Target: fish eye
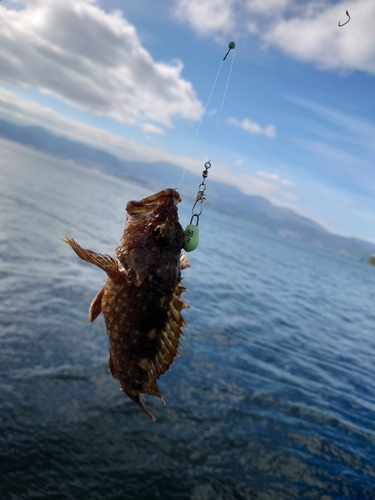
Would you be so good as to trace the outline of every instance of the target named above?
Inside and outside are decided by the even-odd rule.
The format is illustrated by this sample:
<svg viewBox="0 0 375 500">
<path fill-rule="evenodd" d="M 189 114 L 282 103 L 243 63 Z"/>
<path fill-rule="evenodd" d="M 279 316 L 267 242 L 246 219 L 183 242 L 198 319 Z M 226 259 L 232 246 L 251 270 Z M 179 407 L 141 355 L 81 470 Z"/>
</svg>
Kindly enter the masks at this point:
<svg viewBox="0 0 375 500">
<path fill-rule="evenodd" d="M 163 231 L 161 226 L 154 226 L 151 231 L 151 234 L 152 238 L 157 239 L 161 236 Z"/>
</svg>

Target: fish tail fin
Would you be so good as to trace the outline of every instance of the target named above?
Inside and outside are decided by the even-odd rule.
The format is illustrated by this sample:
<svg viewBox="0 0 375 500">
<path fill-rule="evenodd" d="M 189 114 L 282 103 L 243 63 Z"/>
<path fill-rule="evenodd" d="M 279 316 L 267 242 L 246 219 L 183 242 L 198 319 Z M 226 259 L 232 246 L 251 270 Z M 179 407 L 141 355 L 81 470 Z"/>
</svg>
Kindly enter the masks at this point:
<svg viewBox="0 0 375 500">
<path fill-rule="evenodd" d="M 89 263 L 93 264 L 102 269 L 109 275 L 115 273 L 117 274 L 119 272 L 117 260 L 109 255 L 97 253 L 89 249 L 85 249 L 80 246 L 73 238 L 68 238 L 66 235 L 62 241 L 69 245 L 80 258 L 85 261 Z"/>
</svg>

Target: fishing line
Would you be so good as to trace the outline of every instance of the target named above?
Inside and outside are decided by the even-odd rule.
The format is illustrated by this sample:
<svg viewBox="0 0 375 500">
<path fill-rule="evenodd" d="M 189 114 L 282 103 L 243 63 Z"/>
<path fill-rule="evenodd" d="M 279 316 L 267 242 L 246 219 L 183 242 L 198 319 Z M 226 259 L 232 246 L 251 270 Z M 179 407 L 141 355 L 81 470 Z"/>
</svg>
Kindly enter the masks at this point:
<svg viewBox="0 0 375 500">
<path fill-rule="evenodd" d="M 201 115 L 200 120 L 198 125 L 191 145 L 188 154 L 189 156 L 194 146 L 203 121 L 206 115 L 208 107 L 210 101 L 218 79 L 220 73 L 224 62 L 229 54 L 230 51 L 235 48 L 235 43 L 232 41 L 228 42 L 228 50 L 221 62 L 218 69 L 217 73 L 212 86 L 204 109 Z M 233 66 L 234 60 L 233 56 L 229 74 L 220 110 L 219 115 L 214 134 L 213 140 L 210 145 L 209 156 L 210 158 L 211 151 L 216 135 L 226 95 Z M 240 11 L 239 12 L 232 32 L 230 38 L 231 41 L 234 38 L 245 4 L 246 0 L 243 0 Z M 180 189 L 186 173 L 186 167 L 183 171 L 180 183 L 178 189 Z"/>
<path fill-rule="evenodd" d="M 211 156 L 211 151 L 213 146 L 215 142 L 217 132 L 226 96 L 232 72 L 235 57 L 235 53 L 233 53 L 230 69 L 227 80 L 219 113 L 212 141 L 210 146 L 208 158 L 212 157 Z M 232 40 L 237 30 L 238 25 L 243 9 L 245 5 L 245 0 L 243 0 L 242 5 L 240 10 L 232 33 L 230 39 Z M 231 40 L 228 44 L 228 50 L 223 59 L 221 66 L 223 63 L 225 61 L 231 50 L 235 48 L 235 42 Z"/>
<path fill-rule="evenodd" d="M 223 63 L 223 61 L 221 61 L 220 65 L 215 78 L 204 109 L 201 115 L 201 117 L 198 125 L 191 145 L 189 150 L 188 155 L 189 156 L 194 146 L 201 126 L 204 118 L 206 114 L 208 106 L 210 101 L 218 79 Z M 178 188 L 179 190 L 181 186 L 185 176 L 186 171 L 186 167 L 183 172 L 181 180 Z"/>
<path fill-rule="evenodd" d="M 234 62 L 234 55 L 233 55 L 223 95 L 219 112 L 212 139 L 209 149 L 208 160 L 204 165 L 204 169 L 202 173 L 202 180 L 199 186 L 195 201 L 192 208 L 192 214 L 190 222 L 186 227 L 185 232 L 185 240 L 184 249 L 188 252 L 195 250 L 199 243 L 199 218 L 202 213 L 203 207 L 203 203 L 206 198 L 205 194 L 206 188 L 206 181 L 210 167 L 211 169 L 211 152 L 216 139 L 216 137 L 228 89 Z M 228 44 L 228 49 L 221 62 L 213 84 L 207 101 L 195 134 L 191 148 L 192 150 L 204 118 L 207 112 L 208 106 L 217 83 L 218 78 L 222 68 L 223 63 L 227 58 L 231 50 L 235 49 L 235 42 L 231 40 Z M 234 36 L 245 4 L 245 0 L 243 0 L 241 8 L 238 14 L 236 22 L 232 33 L 231 38 Z M 186 171 L 184 168 L 179 188 L 181 187 Z"/>
<path fill-rule="evenodd" d="M 185 232 L 185 242 L 184 247 L 185 251 L 190 252 L 196 249 L 199 243 L 199 218 L 202 213 L 203 207 L 203 203 L 206 198 L 205 194 L 206 188 L 206 180 L 208 175 L 208 171 L 211 166 L 211 151 L 214 144 L 223 108 L 225 101 L 234 63 L 234 56 L 233 56 L 220 108 L 212 140 L 210 145 L 208 158 L 210 159 L 204 164 L 204 169 L 202 173 L 202 180 L 199 186 L 195 201 L 192 208 L 192 214 L 190 222 L 186 227 Z M 228 49 L 229 49 L 222 60 L 208 99 L 206 106 L 197 130 L 194 140 L 195 141 L 200 127 L 207 110 L 208 104 L 210 100 L 223 64 L 231 50 L 235 48 L 235 44 L 232 40 L 228 45 Z M 185 170 L 182 179 L 184 178 Z"/>
<path fill-rule="evenodd" d="M 233 39 L 235 34 L 237 30 L 238 24 L 242 14 L 245 4 L 246 0 L 243 0 L 241 7 L 241 8 L 237 17 L 237 19 L 232 33 L 230 38 L 231 40 Z"/>
<path fill-rule="evenodd" d="M 227 80 L 220 109 L 214 132 L 213 138 L 210 147 L 208 157 L 209 159 L 211 156 L 211 151 L 213 146 L 215 142 L 217 132 L 219 123 L 220 121 L 223 108 L 226 97 L 227 92 L 231 76 L 235 57 L 233 53 L 230 69 Z"/>
</svg>

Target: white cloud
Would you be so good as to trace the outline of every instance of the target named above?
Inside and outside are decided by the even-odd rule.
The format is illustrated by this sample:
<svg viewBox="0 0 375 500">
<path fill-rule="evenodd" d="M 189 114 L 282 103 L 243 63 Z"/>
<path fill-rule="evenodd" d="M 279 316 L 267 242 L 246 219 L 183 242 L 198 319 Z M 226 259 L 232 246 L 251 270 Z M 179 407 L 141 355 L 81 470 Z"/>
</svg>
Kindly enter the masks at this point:
<svg viewBox="0 0 375 500">
<path fill-rule="evenodd" d="M 210 172 L 210 178 L 235 186 L 247 194 L 263 196 L 278 205 L 293 207 L 296 211 L 321 222 L 331 230 L 373 240 L 374 217 L 373 202 L 374 197 L 370 193 L 366 195 L 365 204 L 361 195 L 360 209 L 357 205 L 358 197 L 352 191 L 352 183 L 349 190 L 328 185 L 315 177 L 311 171 L 306 178 L 306 172 L 301 171 L 298 176 L 294 175 L 295 183 L 285 179 L 274 171 L 269 172 L 260 164 L 256 164 L 257 172 L 249 176 L 245 170 L 239 171 L 239 165 L 233 170 L 227 166 L 215 162 Z M 167 162 L 200 175 L 206 158 L 194 158 L 169 154 L 136 141 L 127 139 L 123 137 L 84 123 L 65 118 L 40 105 L 0 88 L 0 117 L 24 125 L 31 125 L 43 127 L 58 136 L 85 143 L 108 152 L 122 159 L 129 161 L 152 162 Z M 373 129 L 368 130 L 365 122 L 362 127 L 358 119 L 359 134 L 365 132 L 369 134 L 374 133 Z M 333 115 L 331 119 L 343 122 L 349 118 L 343 114 Z M 316 108 L 322 113 L 328 114 L 329 110 L 325 108 Z M 367 177 L 368 184 L 371 188 L 372 183 L 368 181 L 372 177 Z M 285 169 L 281 166 L 277 171 L 281 172 Z M 338 221 L 342 221 L 342 227 L 338 225 Z M 354 174 L 358 170 L 354 168 Z"/>
<path fill-rule="evenodd" d="M 23 98 L 8 91 L 0 88 L 0 117 L 4 119 L 23 125 L 30 125 L 43 127 L 57 136 L 64 137 L 74 141 L 78 141 L 108 152 L 120 158 L 129 161 L 150 162 L 167 162 L 200 175 L 206 158 L 195 158 L 183 156 L 178 156 L 166 153 L 159 149 L 150 147 L 134 140 L 130 140 L 120 136 L 85 123 L 63 117 L 39 104 Z M 263 170 L 261 174 L 251 176 L 237 172 L 234 176 L 233 171 L 226 165 L 215 162 L 210 172 L 210 179 L 233 185 L 248 194 L 255 194 L 265 196 L 275 203 L 279 203 L 289 199 L 291 195 L 284 189 L 290 187 L 285 185 L 283 180 L 274 174 L 267 174 Z"/>
<path fill-rule="evenodd" d="M 280 178 L 278 174 L 261 171 L 256 171 L 257 176 L 258 176 L 271 181 L 279 183 L 285 186 L 293 187 L 295 184 L 292 182 L 288 180 Z"/>
<path fill-rule="evenodd" d="M 262 171 L 256 171 L 257 175 L 266 179 L 274 181 L 280 181 L 280 178 L 278 174 L 270 173 Z"/>
<path fill-rule="evenodd" d="M 202 36 L 221 35 L 227 34 L 233 29 L 235 22 L 234 10 L 235 0 L 175 0 L 175 15 L 180 22 L 188 24 Z"/>
<path fill-rule="evenodd" d="M 305 157 L 314 158 L 315 168 L 322 169 L 320 173 L 326 177 L 327 172 L 342 185 L 347 185 L 349 190 L 357 190 L 375 195 L 375 185 L 367 180 L 373 176 L 373 170 L 375 150 L 375 126 L 371 121 L 324 105 L 298 98 L 290 97 L 291 102 L 300 106 L 313 115 L 314 127 L 309 124 L 305 127 L 305 123 L 302 119 L 299 126 L 304 129 L 304 138 L 294 138 L 294 142 L 303 147 L 308 153 Z M 309 118 L 307 123 L 311 123 Z"/>
<path fill-rule="evenodd" d="M 331 129 L 333 125 L 339 131 L 340 135 L 350 139 L 356 143 L 362 148 L 369 149 L 373 156 L 375 153 L 375 125 L 368 120 L 351 115 L 314 102 L 292 96 L 287 99 L 309 110 L 322 120 L 328 121 Z"/>
<path fill-rule="evenodd" d="M 267 181 L 287 187 L 295 187 L 295 185 L 293 182 L 286 179 L 282 179 L 278 174 L 262 171 L 257 171 L 256 174 L 257 176 L 267 180 Z"/>
<path fill-rule="evenodd" d="M 169 126 L 174 115 L 187 119 L 199 119 L 202 108 L 190 83 L 181 77 L 182 63 L 178 61 L 173 63 L 155 62 L 149 53 L 142 46 L 135 28 L 117 11 L 106 13 L 98 5 L 96 0 L 20 0 L 21 10 L 12 10 L 0 4 L 0 15 L 2 26 L 0 33 L 0 82 L 15 86 L 39 88 L 42 92 L 56 96 L 83 110 L 100 115 L 110 117 L 123 123 L 138 124 L 149 121 Z"/>
<path fill-rule="evenodd" d="M 228 118 L 228 124 L 239 128 L 251 134 L 260 134 L 273 139 L 276 135 L 276 130 L 274 125 L 269 125 L 265 127 L 261 127 L 258 123 L 248 120 L 250 119 L 245 118 L 241 121 L 235 118 Z"/>
<path fill-rule="evenodd" d="M 129 161 L 143 161 L 147 162 L 158 161 L 171 161 L 172 157 L 155 148 L 151 148 L 137 142 L 109 132 L 91 125 L 71 119 L 65 118 L 58 114 L 44 107 L 39 104 L 23 98 L 3 89 L 0 88 L 0 114 L 1 118 L 17 123 L 21 125 L 38 126 L 47 130 L 54 135 L 67 138 L 71 140 L 81 142 L 106 151 L 122 159 Z"/>
<path fill-rule="evenodd" d="M 356 237 L 375 242 L 375 230 L 373 196 L 358 196 L 350 190 L 345 191 L 340 187 L 325 184 L 318 179 L 311 176 L 307 179 L 302 177 L 298 184 L 299 188 L 298 203 L 289 202 L 289 205 L 300 214 L 312 219 L 321 224 L 330 231 L 339 234 L 350 237 Z"/>
<path fill-rule="evenodd" d="M 323 69 L 336 69 L 359 70 L 375 73 L 375 3 L 371 0 L 357 0 L 350 8 L 352 18 L 349 24 L 342 29 L 337 26 L 339 19 L 342 22 L 347 20 L 344 9 L 330 3 L 322 4 L 318 2 L 312 2 L 313 6 L 320 7 L 315 9 L 298 10 L 294 17 L 281 19 L 276 23 L 269 23 L 262 35 L 263 40 L 268 44 L 276 46 L 289 55 L 303 61 L 315 63 Z"/>
<path fill-rule="evenodd" d="M 285 185 L 283 181 L 277 175 L 264 172 L 257 172 L 255 176 L 244 174 L 239 176 L 240 184 L 238 187 L 243 193 L 250 195 L 261 195 L 277 205 L 284 205 L 291 201 L 297 201 L 298 199 L 295 195 L 284 189 L 295 185 L 287 181 L 288 185 Z"/>
<path fill-rule="evenodd" d="M 148 123 L 147 123 L 143 125 L 142 128 L 144 132 L 149 133 L 155 134 L 162 135 L 164 134 L 164 130 L 159 127 L 156 127 L 155 125 Z"/>
<path fill-rule="evenodd" d="M 272 12 L 274 16 L 276 13 L 281 12 L 291 3 L 290 0 L 266 0 L 268 1 L 260 0 L 247 0 L 246 7 L 248 11 L 252 12 L 267 13 Z"/>
<path fill-rule="evenodd" d="M 258 36 L 265 46 L 275 46 L 290 56 L 298 60 L 315 64 L 322 69 L 359 70 L 375 74 L 375 0 L 353 0 L 348 7 L 352 20 L 343 28 L 338 28 L 338 21 L 346 22 L 345 6 L 342 2 L 337 4 L 327 0 L 311 0 L 305 3 L 298 0 L 247 0 L 245 4 L 242 0 L 174 0 L 179 20 L 189 25 L 201 36 L 208 36 L 221 41 L 221 37 L 230 33 L 236 27 L 236 38 L 246 33 Z"/>
</svg>

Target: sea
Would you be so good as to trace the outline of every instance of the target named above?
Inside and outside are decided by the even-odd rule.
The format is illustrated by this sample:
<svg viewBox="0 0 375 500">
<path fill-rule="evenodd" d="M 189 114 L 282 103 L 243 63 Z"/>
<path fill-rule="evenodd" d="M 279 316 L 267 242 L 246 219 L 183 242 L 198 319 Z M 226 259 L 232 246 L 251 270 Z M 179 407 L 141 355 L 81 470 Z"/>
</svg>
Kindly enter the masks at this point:
<svg viewBox="0 0 375 500">
<path fill-rule="evenodd" d="M 160 378 L 159 387 L 168 403 L 147 395 L 147 405 L 158 421 L 153 422 L 119 390 L 119 383 L 108 373 L 108 340 L 102 316 L 90 325 L 87 315 L 91 300 L 106 281 L 104 272 L 80 260 L 61 239 L 65 235 L 75 238 L 83 247 L 111 255 L 124 229 L 126 202 L 153 194 L 147 186 L 106 174 L 98 169 L 40 153 L 16 143 L 0 140 L 0 447 L 0 498 L 4 500 L 155 500 L 202 500 L 375 499 L 375 268 L 358 261 L 292 241 L 241 219 L 214 212 L 206 205 L 200 220 L 201 245 L 190 254 L 191 268 L 183 271 L 184 298 L 192 308 L 183 312 L 187 324 L 180 354 L 171 370 Z M 189 223 L 191 204 L 183 201 L 179 207 L 181 225 Z"/>
</svg>

